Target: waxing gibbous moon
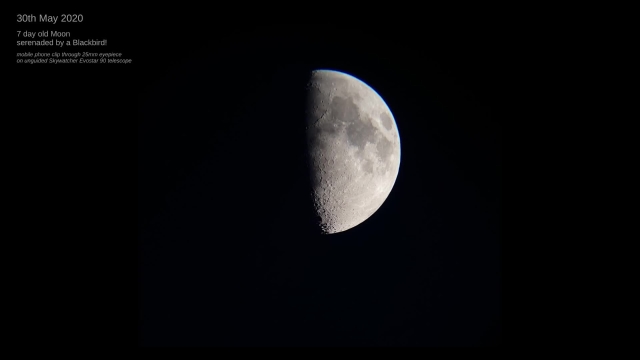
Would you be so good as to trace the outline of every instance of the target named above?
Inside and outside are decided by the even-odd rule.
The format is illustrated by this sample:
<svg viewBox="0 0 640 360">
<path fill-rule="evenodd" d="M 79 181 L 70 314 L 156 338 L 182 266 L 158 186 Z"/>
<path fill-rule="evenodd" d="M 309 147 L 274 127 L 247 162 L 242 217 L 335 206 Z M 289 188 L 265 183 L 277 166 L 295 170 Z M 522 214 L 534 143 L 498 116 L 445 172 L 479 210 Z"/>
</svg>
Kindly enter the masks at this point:
<svg viewBox="0 0 640 360">
<path fill-rule="evenodd" d="M 311 180 L 315 213 L 319 219 L 320 231 L 325 234 L 343 232 L 364 222 L 380 208 L 392 190 L 398 174 L 400 162 L 400 142 L 398 130 L 392 113 L 382 98 L 370 87 L 359 79 L 341 72 L 329 70 L 317 70 L 312 72 L 307 88 L 306 121 L 306 129 Z"/>
</svg>

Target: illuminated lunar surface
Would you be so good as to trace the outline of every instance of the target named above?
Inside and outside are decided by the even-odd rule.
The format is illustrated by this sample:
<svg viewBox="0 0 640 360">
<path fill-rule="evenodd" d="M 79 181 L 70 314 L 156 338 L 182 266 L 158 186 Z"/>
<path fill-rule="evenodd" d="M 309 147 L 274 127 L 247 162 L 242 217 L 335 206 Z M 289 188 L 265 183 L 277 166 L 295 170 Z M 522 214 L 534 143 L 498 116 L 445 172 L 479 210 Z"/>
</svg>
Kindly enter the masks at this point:
<svg viewBox="0 0 640 360">
<path fill-rule="evenodd" d="M 400 142 L 398 130 L 392 113 L 382 98 L 370 87 L 359 79 L 341 72 L 329 70 L 317 70 L 312 73 L 307 89 L 307 135 L 314 205 L 319 221 L 320 231 L 325 234 L 342 232 L 361 224 L 380 208 L 392 190 L 398 174 L 400 162 Z"/>
</svg>

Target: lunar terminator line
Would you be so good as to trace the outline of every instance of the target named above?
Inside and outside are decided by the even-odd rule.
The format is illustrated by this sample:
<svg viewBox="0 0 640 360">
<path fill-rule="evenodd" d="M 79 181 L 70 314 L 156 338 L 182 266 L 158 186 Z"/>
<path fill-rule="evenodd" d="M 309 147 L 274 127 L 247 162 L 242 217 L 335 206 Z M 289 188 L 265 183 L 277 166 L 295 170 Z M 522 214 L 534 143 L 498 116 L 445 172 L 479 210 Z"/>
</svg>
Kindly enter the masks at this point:
<svg viewBox="0 0 640 360">
<path fill-rule="evenodd" d="M 314 205 L 318 217 L 320 230 L 326 234 L 338 233 L 352 228 L 363 222 L 379 209 L 390 194 L 398 174 L 400 162 L 400 140 L 398 130 L 392 113 L 381 97 L 369 86 L 353 76 L 333 70 L 315 70 L 311 75 L 307 90 L 307 136 Z"/>
</svg>

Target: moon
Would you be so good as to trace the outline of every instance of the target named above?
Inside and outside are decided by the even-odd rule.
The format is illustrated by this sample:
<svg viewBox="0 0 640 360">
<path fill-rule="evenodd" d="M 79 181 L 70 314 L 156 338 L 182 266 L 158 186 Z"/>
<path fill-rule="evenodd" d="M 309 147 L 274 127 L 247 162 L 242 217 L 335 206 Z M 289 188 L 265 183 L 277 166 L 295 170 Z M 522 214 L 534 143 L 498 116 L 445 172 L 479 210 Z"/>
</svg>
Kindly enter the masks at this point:
<svg viewBox="0 0 640 360">
<path fill-rule="evenodd" d="M 395 120 L 389 108 L 380 95 L 364 82 L 348 74 L 332 70 L 315 70 L 311 74 L 307 87 L 306 120 L 306 131 L 313 202 L 320 232 L 324 234 L 331 234 L 346 231 L 362 223 L 374 214 L 382 205 L 390 193 L 395 183 L 399 170 L 401 152 L 399 134 Z"/>
</svg>

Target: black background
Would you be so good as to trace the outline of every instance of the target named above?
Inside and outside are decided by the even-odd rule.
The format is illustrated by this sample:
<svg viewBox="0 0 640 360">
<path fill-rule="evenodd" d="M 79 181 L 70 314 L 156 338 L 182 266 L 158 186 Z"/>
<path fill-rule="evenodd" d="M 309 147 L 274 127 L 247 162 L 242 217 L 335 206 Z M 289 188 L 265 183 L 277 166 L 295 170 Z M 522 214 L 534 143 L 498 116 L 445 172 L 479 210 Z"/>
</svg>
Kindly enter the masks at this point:
<svg viewBox="0 0 640 360">
<path fill-rule="evenodd" d="M 442 28 L 436 30 L 332 26 L 294 25 L 230 26 L 144 21 L 123 15 L 117 20 L 85 14 L 85 24 L 74 29 L 89 38 L 107 37 L 110 50 L 134 60 L 131 65 L 15 65 L 14 70 L 23 79 L 16 93 L 33 94 L 20 105 L 29 109 L 27 122 L 38 126 L 29 138 L 33 151 L 25 151 L 46 182 L 36 182 L 44 212 L 72 214 L 48 229 L 58 237 L 75 239 L 46 246 L 66 255 L 39 278 L 44 286 L 64 277 L 53 286 L 61 298 L 72 297 L 86 327 L 116 328 L 99 337 L 105 342 L 123 338 L 144 346 L 488 346 L 501 344 L 501 130 L 495 115 L 499 103 L 500 59 L 490 39 L 477 30 Z M 378 91 L 394 114 L 400 133 L 402 154 L 399 176 L 389 197 L 377 213 L 354 229 L 326 237 L 312 232 L 301 125 L 302 86 L 310 69 L 331 68 L 356 76 Z"/>
</svg>

